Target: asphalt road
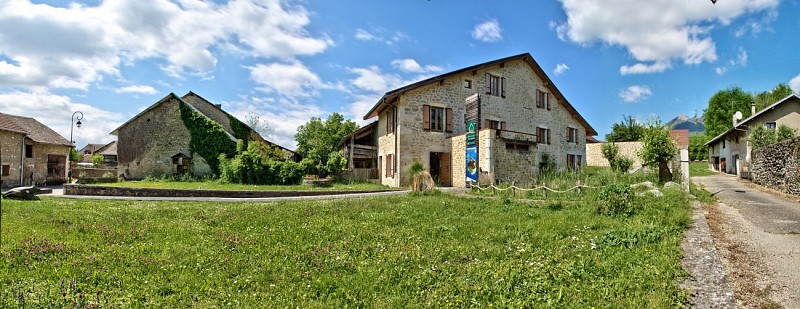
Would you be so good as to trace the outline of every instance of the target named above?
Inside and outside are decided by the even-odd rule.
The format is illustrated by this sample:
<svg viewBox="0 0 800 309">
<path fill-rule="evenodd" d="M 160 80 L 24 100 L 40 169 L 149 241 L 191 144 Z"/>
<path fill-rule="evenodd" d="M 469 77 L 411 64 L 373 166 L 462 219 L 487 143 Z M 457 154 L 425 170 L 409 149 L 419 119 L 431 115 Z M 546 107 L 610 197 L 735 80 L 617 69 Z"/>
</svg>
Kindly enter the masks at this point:
<svg viewBox="0 0 800 309">
<path fill-rule="evenodd" d="M 720 199 L 722 203 L 735 208 L 741 213 L 743 218 L 768 233 L 775 234 L 800 234 L 800 203 L 769 194 L 749 187 L 734 176 L 719 174 L 714 176 L 692 177 L 693 181 L 702 185 L 710 192 Z"/>
</svg>

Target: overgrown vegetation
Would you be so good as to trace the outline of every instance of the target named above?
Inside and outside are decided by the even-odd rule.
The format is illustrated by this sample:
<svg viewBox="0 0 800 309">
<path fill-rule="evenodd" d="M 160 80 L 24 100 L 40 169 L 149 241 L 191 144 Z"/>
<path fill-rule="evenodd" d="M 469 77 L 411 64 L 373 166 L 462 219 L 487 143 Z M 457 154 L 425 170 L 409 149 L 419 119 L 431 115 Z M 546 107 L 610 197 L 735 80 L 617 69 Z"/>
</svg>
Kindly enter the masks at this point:
<svg viewBox="0 0 800 309">
<path fill-rule="evenodd" d="M 689 137 L 689 155 L 691 161 L 703 161 L 709 159 L 708 148 L 705 144 L 710 140 L 709 136 L 704 133 L 691 133 Z"/>
<path fill-rule="evenodd" d="M 610 184 L 600 190 L 598 202 L 595 209 L 599 214 L 611 216 L 631 216 L 641 207 L 635 200 L 635 196 L 632 188 L 626 183 L 619 183 L 617 184 Z"/>
<path fill-rule="evenodd" d="M 37 202 L 3 201 L 2 246 L 0 250 L 0 307 L 34 307 L 44 304 L 55 307 L 125 307 L 148 306 L 177 307 L 498 307 L 597 307 L 660 308 L 685 306 L 687 297 L 675 283 L 686 275 L 680 264 L 682 232 L 688 226 L 690 209 L 686 194 L 667 189 L 663 198 L 644 197 L 643 209 L 626 218 L 605 216 L 595 213 L 597 194 L 588 194 L 577 202 L 551 201 L 528 203 L 514 199 L 461 198 L 439 193 L 325 201 L 292 201 L 272 203 L 214 203 L 80 200 L 45 198 Z M 622 177 L 609 171 L 608 177 Z"/>
<path fill-rule="evenodd" d="M 748 139 L 752 146 L 752 149 L 757 149 L 793 138 L 796 136 L 796 130 L 782 123 L 777 129 L 769 129 L 761 125 L 757 125 L 752 128 Z"/>
<path fill-rule="evenodd" d="M 104 156 L 99 154 L 95 154 L 91 156 L 91 158 L 93 167 L 102 167 L 104 164 Z"/>
<path fill-rule="evenodd" d="M 197 112 L 187 104 L 180 103 L 179 108 L 182 121 L 189 131 L 191 138 L 190 140 L 189 151 L 197 154 L 204 158 L 214 174 L 219 175 L 219 156 L 223 154 L 230 157 L 234 155 L 236 150 L 236 142 L 233 141 L 220 124 Z"/>
<path fill-rule="evenodd" d="M 236 155 L 229 159 L 225 154 L 221 154 L 218 159 L 220 163 L 220 179 L 224 182 L 259 185 L 292 185 L 300 183 L 305 172 L 303 168 L 299 163 L 285 159 L 282 152 L 276 148 L 256 142 L 250 143 L 245 146 L 244 142 L 240 140 L 237 145 L 237 151 Z"/>
<path fill-rule="evenodd" d="M 672 172 L 669 170 L 668 163 L 677 153 L 678 149 L 670 134 L 670 129 L 660 123 L 660 119 L 656 118 L 649 121 L 645 127 L 644 134 L 642 138 L 642 149 L 640 155 L 644 166 L 657 166 L 659 171 L 659 182 L 664 183 L 673 179 Z"/>
<path fill-rule="evenodd" d="M 612 170 L 617 172 L 626 173 L 632 168 L 633 164 L 633 160 L 627 157 L 621 156 L 619 153 L 619 146 L 612 142 L 612 143 L 604 143 L 601 149 L 603 157 L 607 159 Z"/>
<path fill-rule="evenodd" d="M 324 121 L 320 118 L 314 117 L 305 124 L 298 127 L 295 139 L 297 142 L 297 152 L 303 156 L 303 165 L 307 167 L 309 173 L 314 174 L 320 177 L 325 177 L 346 169 L 346 159 L 337 148 L 344 137 L 358 129 L 358 125 L 351 120 L 345 120 L 341 114 L 334 113 Z"/>
<path fill-rule="evenodd" d="M 549 153 L 543 152 L 542 152 L 540 157 L 539 168 L 539 174 L 541 175 L 545 175 L 550 174 L 555 172 L 557 167 L 556 163 Z"/>
</svg>

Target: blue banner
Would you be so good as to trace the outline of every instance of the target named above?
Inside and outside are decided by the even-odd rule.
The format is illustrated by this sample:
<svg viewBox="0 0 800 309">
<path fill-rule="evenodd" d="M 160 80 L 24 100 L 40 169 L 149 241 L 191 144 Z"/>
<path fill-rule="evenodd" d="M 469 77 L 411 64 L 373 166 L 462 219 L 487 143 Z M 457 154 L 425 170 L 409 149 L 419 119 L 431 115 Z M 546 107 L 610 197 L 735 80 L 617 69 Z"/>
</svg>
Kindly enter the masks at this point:
<svg viewBox="0 0 800 309">
<path fill-rule="evenodd" d="M 478 155 L 476 146 L 470 146 L 466 148 L 466 181 L 469 182 L 469 181 L 476 182 L 478 181 Z"/>
</svg>

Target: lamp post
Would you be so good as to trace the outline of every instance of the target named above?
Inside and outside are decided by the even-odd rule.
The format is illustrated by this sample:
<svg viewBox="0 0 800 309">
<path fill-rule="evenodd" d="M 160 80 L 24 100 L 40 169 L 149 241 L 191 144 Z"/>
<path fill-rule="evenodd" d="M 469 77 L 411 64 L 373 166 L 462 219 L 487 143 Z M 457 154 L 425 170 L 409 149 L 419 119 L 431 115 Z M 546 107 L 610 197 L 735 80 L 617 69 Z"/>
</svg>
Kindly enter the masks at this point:
<svg viewBox="0 0 800 309">
<path fill-rule="evenodd" d="M 79 111 L 77 111 L 72 114 L 72 124 L 70 134 L 70 143 L 73 144 L 76 142 L 73 139 L 73 127 L 76 126 L 80 128 L 82 124 L 81 121 L 83 118 L 83 113 Z M 75 121 L 77 118 L 77 124 Z"/>
</svg>

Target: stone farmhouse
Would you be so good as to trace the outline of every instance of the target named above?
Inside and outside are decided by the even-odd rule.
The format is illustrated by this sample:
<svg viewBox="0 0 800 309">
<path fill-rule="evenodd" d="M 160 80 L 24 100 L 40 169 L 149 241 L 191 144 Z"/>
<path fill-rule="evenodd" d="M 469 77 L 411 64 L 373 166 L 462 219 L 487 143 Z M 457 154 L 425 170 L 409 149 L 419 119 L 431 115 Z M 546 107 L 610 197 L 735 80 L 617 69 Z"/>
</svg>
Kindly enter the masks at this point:
<svg viewBox="0 0 800 309">
<path fill-rule="evenodd" d="M 786 125 L 796 130 L 800 130 L 800 97 L 792 94 L 757 112 L 755 110 L 755 102 L 751 103 L 751 116 L 739 122 L 732 118 L 733 126 L 726 131 L 715 137 L 705 144 L 708 149 L 710 169 L 741 176 L 743 169 L 751 163 L 751 152 L 752 148 L 748 139 L 751 129 L 757 126 L 764 126 L 769 129 L 775 129 L 781 125 Z"/>
<path fill-rule="evenodd" d="M 180 98 L 172 92 L 110 133 L 117 136 L 116 151 L 119 176 L 128 179 L 140 179 L 150 176 L 169 176 L 187 174 L 203 177 L 214 172 L 214 165 L 220 153 L 207 153 L 208 158 L 201 156 L 209 149 L 192 149 L 192 140 L 198 141 L 208 137 L 205 133 L 193 134 L 182 117 L 192 117 L 203 120 L 203 124 L 222 131 L 226 149 L 235 149 L 235 144 L 240 140 L 253 141 L 279 148 L 289 159 L 295 159 L 295 152 L 264 139 L 260 134 L 221 108 L 221 104 L 214 104 L 194 93 L 190 92 Z"/>
<path fill-rule="evenodd" d="M 66 183 L 68 158 L 69 151 L 72 146 L 70 142 L 50 128 L 33 118 L 23 117 L 0 113 L 0 153 L 1 179 L 3 187 L 10 187 L 26 185 L 59 184 Z"/>
<path fill-rule="evenodd" d="M 467 185 L 467 178 L 483 183 L 531 181 L 538 176 L 540 163 L 552 162 L 557 169 L 575 169 L 585 165 L 585 145 L 587 137 L 598 134 L 561 93 L 529 53 L 525 53 L 472 66 L 437 76 L 387 92 L 364 116 L 365 121 L 377 117 L 376 134 L 377 138 L 376 161 L 380 171 L 380 182 L 396 188 L 408 183 L 407 168 L 415 162 L 422 163 L 440 185 L 463 187 Z"/>
</svg>

